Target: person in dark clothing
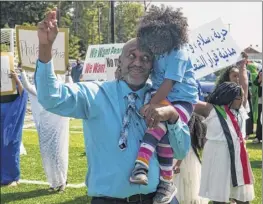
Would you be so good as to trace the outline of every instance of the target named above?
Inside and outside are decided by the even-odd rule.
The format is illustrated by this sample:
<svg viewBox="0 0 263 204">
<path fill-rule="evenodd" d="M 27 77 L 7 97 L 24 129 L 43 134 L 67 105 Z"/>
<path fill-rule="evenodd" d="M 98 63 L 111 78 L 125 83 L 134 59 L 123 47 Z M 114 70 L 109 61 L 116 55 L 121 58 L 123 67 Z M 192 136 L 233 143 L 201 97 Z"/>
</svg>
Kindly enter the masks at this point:
<svg viewBox="0 0 263 204">
<path fill-rule="evenodd" d="M 252 98 L 252 94 L 250 88 L 248 90 L 248 105 L 249 109 L 248 114 L 249 118 L 246 121 L 246 139 L 248 139 L 249 135 L 253 134 L 254 131 L 253 130 L 254 121 L 253 118 L 253 113 Z M 246 71 L 248 72 L 248 75 L 249 87 L 253 86 L 252 85 L 252 83 L 250 71 Z"/>
<path fill-rule="evenodd" d="M 261 121 L 262 105 L 262 70 L 261 70 L 258 75 L 254 82 L 255 85 L 258 86 L 258 113 L 257 124 L 256 133 L 256 137 L 253 141 L 253 143 L 260 143 L 258 142 L 262 141 L 262 126 Z"/>
<path fill-rule="evenodd" d="M 71 76 L 74 83 L 80 82 L 80 77 L 82 73 L 83 67 L 81 63 L 81 60 L 79 59 L 76 60 L 77 65 L 76 66 L 72 68 L 71 72 Z"/>
</svg>

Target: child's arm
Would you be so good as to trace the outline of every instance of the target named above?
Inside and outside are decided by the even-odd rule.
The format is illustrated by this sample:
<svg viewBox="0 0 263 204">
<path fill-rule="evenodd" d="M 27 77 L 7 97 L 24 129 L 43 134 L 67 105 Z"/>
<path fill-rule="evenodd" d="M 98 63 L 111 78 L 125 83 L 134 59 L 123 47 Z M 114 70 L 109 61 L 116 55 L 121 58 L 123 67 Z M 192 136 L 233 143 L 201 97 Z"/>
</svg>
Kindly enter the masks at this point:
<svg viewBox="0 0 263 204">
<path fill-rule="evenodd" d="M 175 83 L 175 81 L 169 79 L 165 79 L 163 83 L 162 83 L 160 87 L 157 91 L 156 93 L 152 98 L 150 102 L 150 104 L 159 104 L 163 99 L 164 101 L 172 89 Z"/>
<path fill-rule="evenodd" d="M 246 66 L 247 60 L 248 57 L 246 53 L 242 52 L 243 61 L 242 59 L 241 61 L 237 63 L 237 65 L 239 68 L 239 82 L 241 86 L 242 87 L 244 92 L 243 99 L 243 106 L 246 107 L 248 95 L 248 78 Z"/>
<path fill-rule="evenodd" d="M 176 174 L 180 173 L 180 166 L 182 162 L 182 160 L 177 160 L 177 161 L 174 166 L 174 173 Z"/>
<path fill-rule="evenodd" d="M 18 77 L 17 73 L 16 72 L 12 70 L 11 73 L 11 77 L 15 82 L 18 88 L 18 92 L 21 97 L 22 94 L 24 89 L 22 84 Z"/>
</svg>

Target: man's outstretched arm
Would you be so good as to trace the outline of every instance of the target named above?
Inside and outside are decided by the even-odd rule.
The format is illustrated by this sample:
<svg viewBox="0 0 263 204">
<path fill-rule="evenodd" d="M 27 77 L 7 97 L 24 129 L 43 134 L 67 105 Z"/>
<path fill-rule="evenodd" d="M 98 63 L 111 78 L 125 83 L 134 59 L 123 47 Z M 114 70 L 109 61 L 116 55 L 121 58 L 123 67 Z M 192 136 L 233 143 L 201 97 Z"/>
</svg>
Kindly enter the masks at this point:
<svg viewBox="0 0 263 204">
<path fill-rule="evenodd" d="M 68 117 L 83 118 L 90 117 L 90 110 L 94 100 L 94 94 L 92 94 L 92 85 L 88 89 L 88 85 L 84 83 L 82 84 L 64 84 L 58 81 L 55 74 L 52 59 L 52 46 L 56 38 L 58 31 L 56 15 L 56 10 L 48 12 L 44 20 L 38 23 L 39 54 L 39 59 L 37 62 L 37 66 L 35 76 L 35 81 L 37 92 L 38 99 L 41 105 L 47 110 L 56 114 Z"/>
</svg>

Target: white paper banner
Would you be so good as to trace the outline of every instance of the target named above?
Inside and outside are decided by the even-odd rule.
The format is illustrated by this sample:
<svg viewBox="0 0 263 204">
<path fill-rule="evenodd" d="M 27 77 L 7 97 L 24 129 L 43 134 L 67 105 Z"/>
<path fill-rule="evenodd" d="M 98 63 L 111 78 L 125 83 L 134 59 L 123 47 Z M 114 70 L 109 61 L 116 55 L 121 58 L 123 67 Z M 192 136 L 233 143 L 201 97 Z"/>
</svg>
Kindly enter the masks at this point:
<svg viewBox="0 0 263 204">
<path fill-rule="evenodd" d="M 190 31 L 189 36 L 190 42 L 187 46 L 196 75 L 197 80 L 198 79 L 215 72 L 226 67 L 235 63 L 239 60 L 241 51 L 225 27 L 221 19 L 219 18 L 196 29 L 192 31 Z M 89 46 L 87 53 L 83 71 L 83 80 L 114 80 L 114 73 L 117 67 L 118 58 L 121 53 L 122 48 L 124 43 L 120 44 L 115 44 L 93 45 Z"/>
<path fill-rule="evenodd" d="M 16 88 L 15 81 L 11 79 L 9 75 L 10 75 L 12 69 L 13 71 L 14 69 L 14 60 L 13 55 L 14 54 L 10 53 L 1 52 L 1 95 L 7 95 L 16 94 Z"/>
<path fill-rule="evenodd" d="M 240 57 L 241 51 L 233 39 L 228 31 L 225 27 L 221 19 L 220 18 L 216 20 L 202 26 L 190 32 L 190 42 L 188 45 L 188 50 L 191 55 L 191 61 L 194 67 L 196 74 L 196 78 L 198 79 L 215 72 L 221 69 L 233 64 L 237 62 L 238 58 Z"/>
<path fill-rule="evenodd" d="M 37 28 L 35 27 L 31 27 L 17 26 L 16 28 L 17 44 L 19 60 L 21 63 L 23 68 L 32 71 L 34 71 L 36 67 L 36 62 L 38 58 L 39 46 L 39 42 L 37 32 Z M 61 74 L 65 73 L 68 63 L 68 45 L 69 41 L 68 36 L 68 29 L 64 28 L 60 28 L 57 36 L 54 42 L 52 49 L 52 53 L 54 68 L 56 73 L 60 73 Z"/>
<path fill-rule="evenodd" d="M 118 63 L 118 59 L 122 51 L 122 50 L 124 43 L 120 43 L 118 44 L 110 44 L 94 45 L 90 45 L 88 48 L 84 65 L 82 75 L 83 73 L 83 77 L 82 80 L 106 80 L 111 81 L 109 80 L 114 80 L 114 73 L 117 67 Z"/>
</svg>

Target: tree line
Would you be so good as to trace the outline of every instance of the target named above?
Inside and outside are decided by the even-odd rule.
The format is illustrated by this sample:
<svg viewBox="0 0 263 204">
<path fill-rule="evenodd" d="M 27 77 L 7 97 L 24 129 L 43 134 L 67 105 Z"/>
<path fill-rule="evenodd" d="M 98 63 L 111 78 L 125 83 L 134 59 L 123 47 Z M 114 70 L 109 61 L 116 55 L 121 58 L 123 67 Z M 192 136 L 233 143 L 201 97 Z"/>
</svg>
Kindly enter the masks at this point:
<svg viewBox="0 0 263 204">
<path fill-rule="evenodd" d="M 110 21 L 110 1 L 58 1 L 54 2 L 46 1 L 1 1 L 1 28 L 15 28 L 16 25 L 36 26 L 37 23 L 43 19 L 46 12 L 54 7 L 58 7 L 58 13 L 59 27 L 69 28 L 69 55 L 70 59 L 79 57 L 84 58 L 88 46 L 94 44 L 106 44 L 111 42 Z M 116 2 L 115 5 L 115 39 L 116 43 L 122 43 L 127 41 L 127 40 L 136 36 L 136 30 L 137 22 L 144 13 L 145 9 L 145 2 L 124 1 Z M 1 44 L 1 48 L 7 46 Z"/>
</svg>

